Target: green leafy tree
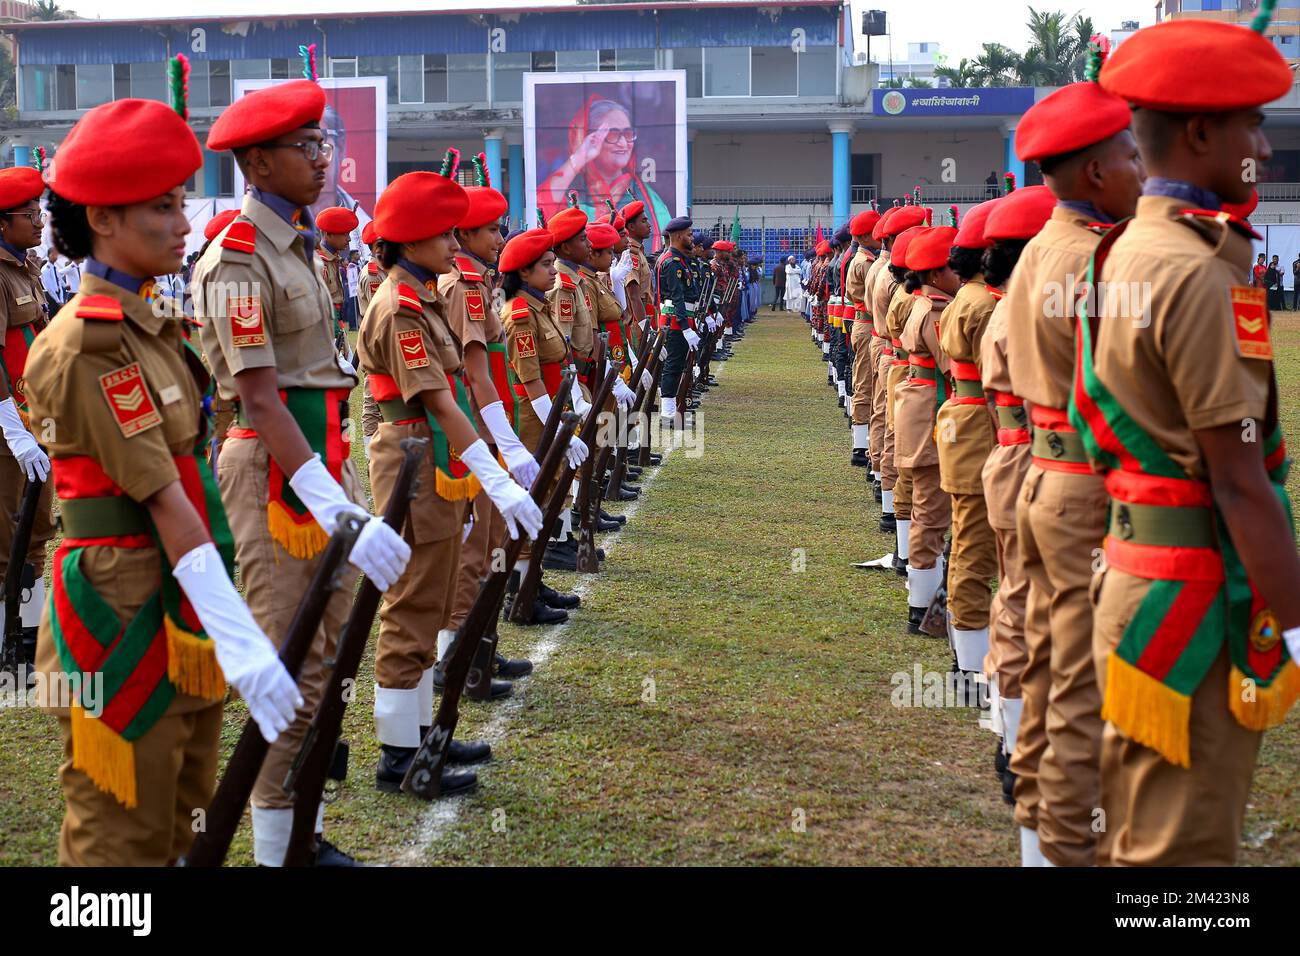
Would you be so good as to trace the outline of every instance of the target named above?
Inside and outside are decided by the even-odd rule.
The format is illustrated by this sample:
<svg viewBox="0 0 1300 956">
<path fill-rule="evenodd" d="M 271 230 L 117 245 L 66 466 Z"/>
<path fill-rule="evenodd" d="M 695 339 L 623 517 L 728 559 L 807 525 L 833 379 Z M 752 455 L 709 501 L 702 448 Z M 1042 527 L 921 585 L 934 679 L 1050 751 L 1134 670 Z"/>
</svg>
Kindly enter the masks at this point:
<svg viewBox="0 0 1300 956">
<path fill-rule="evenodd" d="M 52 21 L 70 19 L 75 19 L 78 15 L 73 11 L 65 10 L 59 7 L 57 0 L 35 0 L 33 7 L 33 20 Z"/>
<path fill-rule="evenodd" d="M 945 65 L 937 67 L 934 72 L 937 78 L 947 78 L 951 86 L 959 88 L 970 88 L 984 85 L 973 62 L 963 57 L 955 68 Z"/>
<path fill-rule="evenodd" d="M 975 60 L 973 66 L 973 78 L 978 86 L 1001 87 L 1016 85 L 1021 58 L 1015 51 L 999 43 L 983 43 L 982 52 Z"/>
</svg>

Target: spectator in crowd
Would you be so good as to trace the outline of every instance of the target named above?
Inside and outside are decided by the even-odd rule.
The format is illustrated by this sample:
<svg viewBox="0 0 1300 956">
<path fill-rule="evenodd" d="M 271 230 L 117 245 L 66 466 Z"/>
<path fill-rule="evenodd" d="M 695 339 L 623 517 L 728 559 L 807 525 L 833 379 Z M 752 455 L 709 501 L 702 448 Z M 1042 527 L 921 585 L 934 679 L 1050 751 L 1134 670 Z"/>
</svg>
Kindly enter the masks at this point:
<svg viewBox="0 0 1300 956">
<path fill-rule="evenodd" d="M 1251 285 L 1260 288 L 1265 288 L 1264 279 L 1264 275 L 1267 269 L 1265 255 L 1262 253 L 1258 255 L 1256 263 L 1252 270 Z"/>
<path fill-rule="evenodd" d="M 66 295 L 69 299 L 79 291 L 81 278 L 81 266 L 79 262 L 61 256 L 58 267 L 61 278 L 66 291 Z"/>
<path fill-rule="evenodd" d="M 357 307 L 360 272 L 359 253 L 354 250 L 349 253 L 346 265 L 346 292 L 347 296 L 346 305 L 348 326 L 354 331 L 358 326 L 358 312 Z"/>
<path fill-rule="evenodd" d="M 803 281 L 800 269 L 796 262 L 796 257 L 792 255 L 788 258 L 784 268 L 785 274 L 785 292 L 784 305 L 786 309 L 797 312 L 803 312 Z"/>
<path fill-rule="evenodd" d="M 785 296 L 788 263 L 779 260 L 773 267 L 774 297 L 772 307 L 774 311 L 786 311 Z M 793 261 L 792 257 L 789 261 Z"/>
<path fill-rule="evenodd" d="M 69 297 L 60 272 L 59 263 L 60 256 L 55 248 L 51 247 L 48 254 L 48 260 L 41 268 L 41 279 L 50 307 L 50 313 L 53 314 Z"/>
<path fill-rule="evenodd" d="M 1292 265 L 1293 283 L 1292 310 L 1296 310 L 1300 309 L 1300 253 L 1297 253 L 1296 259 L 1294 260 Z"/>
<path fill-rule="evenodd" d="M 1274 256 L 1265 269 L 1263 277 L 1263 286 L 1266 291 L 1268 309 L 1276 311 L 1280 308 L 1280 297 L 1281 275 L 1277 256 Z"/>
</svg>

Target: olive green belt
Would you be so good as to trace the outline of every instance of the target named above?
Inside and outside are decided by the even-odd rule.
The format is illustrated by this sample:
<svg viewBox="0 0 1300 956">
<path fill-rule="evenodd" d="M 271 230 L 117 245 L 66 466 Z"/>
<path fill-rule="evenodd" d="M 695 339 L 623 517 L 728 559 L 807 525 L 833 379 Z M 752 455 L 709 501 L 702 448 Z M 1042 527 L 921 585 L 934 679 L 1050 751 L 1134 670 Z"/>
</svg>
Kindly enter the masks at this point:
<svg viewBox="0 0 1300 956">
<path fill-rule="evenodd" d="M 1023 406 L 996 406 L 999 427 L 1006 429 L 1024 429 L 1028 427 L 1028 421 L 1026 412 Z"/>
<path fill-rule="evenodd" d="M 1062 462 L 1086 464 L 1088 461 L 1082 440 L 1077 432 L 1069 431 L 1057 431 L 1037 427 L 1033 430 L 1031 454 L 1036 457 Z"/>
<path fill-rule="evenodd" d="M 961 398 L 973 398 L 984 399 L 984 390 L 981 382 L 971 380 L 955 379 L 955 396 Z"/>
<path fill-rule="evenodd" d="M 1109 533 L 1122 541 L 1136 544 L 1169 547 L 1192 547 L 1207 548 L 1216 546 L 1212 511 L 1206 508 L 1194 507 L 1160 506 L 1128 503 L 1111 499 Z"/>
<path fill-rule="evenodd" d="M 916 365 L 909 365 L 909 378 L 916 379 L 922 379 L 930 381 L 937 381 L 937 372 L 935 368 Z"/>
<path fill-rule="evenodd" d="M 111 537 L 149 533 L 146 510 L 131 498 L 121 495 L 60 500 L 60 511 L 64 537 L 71 538 L 88 538 Z"/>
<path fill-rule="evenodd" d="M 424 418 L 424 412 L 422 406 L 410 405 L 399 398 L 377 402 L 383 421 L 390 423 Z"/>
</svg>

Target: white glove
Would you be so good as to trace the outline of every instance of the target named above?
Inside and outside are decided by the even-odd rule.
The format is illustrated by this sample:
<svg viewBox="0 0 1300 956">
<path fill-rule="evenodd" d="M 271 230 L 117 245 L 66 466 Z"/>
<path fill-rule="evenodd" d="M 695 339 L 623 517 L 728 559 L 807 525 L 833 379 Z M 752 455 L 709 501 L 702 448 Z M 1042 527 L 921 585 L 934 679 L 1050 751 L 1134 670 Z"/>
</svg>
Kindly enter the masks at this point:
<svg viewBox="0 0 1300 956">
<path fill-rule="evenodd" d="M 39 480 L 45 482 L 50 470 L 49 459 L 30 432 L 24 426 L 16 408 L 14 400 L 10 397 L 0 402 L 0 429 L 9 448 L 29 481 Z"/>
<path fill-rule="evenodd" d="M 530 399 L 530 404 L 541 422 L 545 425 L 552 411 L 552 403 L 549 394 L 545 394 L 535 399 Z"/>
<path fill-rule="evenodd" d="M 626 353 L 627 362 L 633 372 L 636 372 L 639 366 L 636 356 L 630 347 L 626 349 Z"/>
<path fill-rule="evenodd" d="M 695 379 L 699 378 L 701 374 L 701 370 L 699 365 L 694 365 L 692 368 L 692 374 Z"/>
<path fill-rule="evenodd" d="M 613 392 L 616 402 L 622 405 L 626 408 L 631 408 L 635 401 L 635 394 L 624 382 L 620 376 L 614 379 Z"/>
<path fill-rule="evenodd" d="M 668 354 L 666 347 L 662 347 L 660 353 L 660 362 L 665 362 Z"/>
<path fill-rule="evenodd" d="M 611 285 L 614 296 L 622 308 L 627 308 L 626 293 L 624 282 L 627 276 L 632 270 L 631 251 L 627 248 L 612 265 L 610 271 Z"/>
<path fill-rule="evenodd" d="M 571 437 L 569 446 L 566 452 L 567 461 L 572 468 L 576 470 L 582 466 L 588 456 L 589 450 L 585 442 L 577 435 Z"/>
<path fill-rule="evenodd" d="M 338 482 L 331 477 L 317 454 L 300 467 L 290 480 L 290 486 L 323 529 L 333 529 L 341 512 L 350 511 L 366 520 L 366 524 L 360 533 L 350 555 L 350 562 L 372 580 L 381 592 L 388 590 L 402 574 L 410 557 L 410 547 L 396 531 L 383 522 L 382 518 L 370 514 L 347 498 Z"/>
<path fill-rule="evenodd" d="M 296 709 L 304 703 L 295 683 L 279 660 L 275 648 L 257 624 L 232 584 L 216 547 L 209 541 L 183 555 L 172 572 L 194 609 L 205 631 L 214 642 L 217 659 L 226 679 L 245 699 L 250 713 L 266 741 L 270 744 L 293 723 Z"/>
<path fill-rule="evenodd" d="M 503 403 L 498 400 L 481 409 L 481 415 L 493 437 L 498 450 L 509 468 L 510 472 L 522 487 L 530 488 L 541 468 L 532 454 L 522 444 L 506 419 Z"/>
<path fill-rule="evenodd" d="M 684 329 L 683 334 L 690 348 L 694 349 L 698 349 L 700 342 L 700 336 L 692 329 Z"/>
<path fill-rule="evenodd" d="M 641 377 L 641 381 L 644 387 L 647 391 L 653 387 L 654 378 L 648 370 L 643 370 Z"/>
<path fill-rule="evenodd" d="M 1283 636 L 1288 648 L 1289 653 L 1294 661 L 1300 662 L 1300 626 L 1283 632 Z"/>
<path fill-rule="evenodd" d="M 573 381 L 571 389 L 571 395 L 574 411 L 580 416 L 585 416 L 592 406 L 585 399 L 582 394 L 580 385 L 576 377 Z"/>
<path fill-rule="evenodd" d="M 461 453 L 461 459 L 479 480 L 484 490 L 504 519 L 511 539 L 518 538 L 520 529 L 530 538 L 535 538 L 541 529 L 543 518 L 541 510 L 526 491 L 516 483 L 494 460 L 485 442 L 479 439 Z"/>
</svg>

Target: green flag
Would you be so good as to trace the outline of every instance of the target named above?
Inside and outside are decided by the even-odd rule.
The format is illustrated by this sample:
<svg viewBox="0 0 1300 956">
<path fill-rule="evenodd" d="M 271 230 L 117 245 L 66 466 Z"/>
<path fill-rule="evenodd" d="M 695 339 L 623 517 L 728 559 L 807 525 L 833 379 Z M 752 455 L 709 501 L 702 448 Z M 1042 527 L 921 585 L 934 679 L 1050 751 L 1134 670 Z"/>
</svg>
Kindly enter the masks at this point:
<svg viewBox="0 0 1300 956">
<path fill-rule="evenodd" d="M 737 205 L 733 221 L 730 238 L 732 242 L 739 242 L 741 235 L 741 229 L 739 213 L 739 209 Z"/>
</svg>

